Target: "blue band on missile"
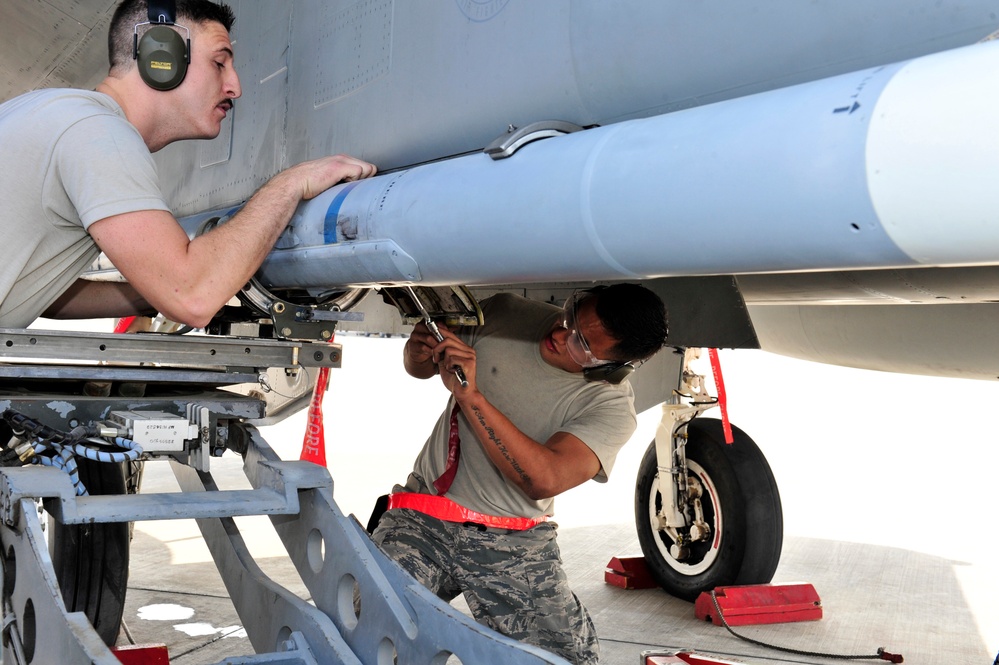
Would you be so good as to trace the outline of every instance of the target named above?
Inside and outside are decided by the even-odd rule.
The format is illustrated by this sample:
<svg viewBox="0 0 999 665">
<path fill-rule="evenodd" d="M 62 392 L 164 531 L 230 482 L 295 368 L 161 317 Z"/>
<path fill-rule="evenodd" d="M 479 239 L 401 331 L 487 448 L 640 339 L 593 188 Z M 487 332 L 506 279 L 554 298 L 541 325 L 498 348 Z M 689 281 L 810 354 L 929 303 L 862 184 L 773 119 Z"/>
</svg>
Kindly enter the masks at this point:
<svg viewBox="0 0 999 665">
<path fill-rule="evenodd" d="M 324 242 L 327 244 L 332 244 L 337 242 L 337 220 L 340 209 L 347 195 L 360 182 L 353 182 L 343 186 L 333 199 L 326 213 L 324 221 L 323 232 Z"/>
</svg>

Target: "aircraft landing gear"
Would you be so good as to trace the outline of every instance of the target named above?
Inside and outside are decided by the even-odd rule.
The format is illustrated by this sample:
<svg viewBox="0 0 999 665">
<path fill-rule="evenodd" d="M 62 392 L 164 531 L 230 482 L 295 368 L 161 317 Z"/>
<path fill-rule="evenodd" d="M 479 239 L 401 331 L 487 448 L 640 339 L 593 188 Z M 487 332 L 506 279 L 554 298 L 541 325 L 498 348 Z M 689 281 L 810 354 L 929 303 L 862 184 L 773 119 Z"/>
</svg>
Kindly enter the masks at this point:
<svg viewBox="0 0 999 665">
<path fill-rule="evenodd" d="M 122 620 L 127 586 L 130 536 L 128 522 L 97 523 L 77 525 L 60 523 L 50 518 L 45 526 L 52 531 L 48 536 L 49 550 L 64 602 L 69 612 L 83 612 L 105 644 L 114 646 Z M 125 494 L 125 483 L 120 465 L 104 464 L 81 458 L 78 462 L 81 480 L 92 495 Z"/>
<path fill-rule="evenodd" d="M 663 423 L 641 462 L 636 487 L 635 512 L 639 540 L 648 568 L 655 579 L 668 593 L 693 601 L 700 593 L 723 585 L 768 583 L 772 578 L 780 557 L 783 530 L 781 505 L 777 485 L 764 455 L 749 436 L 733 426 L 733 444 L 726 444 L 721 420 L 711 419 L 693 420 L 700 412 L 715 405 L 714 399 L 704 396 L 700 377 L 687 370 L 687 362 L 697 354 L 688 350 L 678 396 L 692 400 L 690 404 L 664 404 Z"/>
</svg>

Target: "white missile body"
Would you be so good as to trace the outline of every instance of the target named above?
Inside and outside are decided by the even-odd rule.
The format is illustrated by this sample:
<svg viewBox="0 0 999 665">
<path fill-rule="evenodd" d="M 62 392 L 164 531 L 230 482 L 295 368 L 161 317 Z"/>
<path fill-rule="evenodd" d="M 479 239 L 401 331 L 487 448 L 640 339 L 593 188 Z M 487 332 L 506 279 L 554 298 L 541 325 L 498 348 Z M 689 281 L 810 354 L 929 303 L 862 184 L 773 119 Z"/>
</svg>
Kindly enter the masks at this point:
<svg viewBox="0 0 999 665">
<path fill-rule="evenodd" d="M 529 143 L 508 159 L 494 160 L 483 153 L 442 161 L 335 187 L 301 207 L 257 276 L 266 287 L 316 290 L 397 283 L 484 284 L 649 278 L 658 276 L 761 273 L 879 267 L 986 265 L 999 263 L 999 42 L 989 42 L 908 61 L 650 118 L 624 122 Z"/>
</svg>

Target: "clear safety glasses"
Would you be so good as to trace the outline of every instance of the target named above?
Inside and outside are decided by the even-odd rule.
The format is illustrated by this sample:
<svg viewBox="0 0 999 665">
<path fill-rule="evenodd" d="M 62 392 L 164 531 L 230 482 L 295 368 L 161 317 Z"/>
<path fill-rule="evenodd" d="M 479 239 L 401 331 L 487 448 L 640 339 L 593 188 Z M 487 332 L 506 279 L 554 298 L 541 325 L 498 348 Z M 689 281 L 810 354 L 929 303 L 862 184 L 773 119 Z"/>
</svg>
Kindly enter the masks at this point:
<svg viewBox="0 0 999 665">
<path fill-rule="evenodd" d="M 567 349 L 572 360 L 584 368 L 594 367 L 612 362 L 600 359 L 593 355 L 584 337 L 578 328 L 577 317 L 577 308 L 580 301 L 584 300 L 587 294 L 576 291 L 566 301 L 563 307 L 562 326 L 569 331 L 566 342 Z"/>
</svg>

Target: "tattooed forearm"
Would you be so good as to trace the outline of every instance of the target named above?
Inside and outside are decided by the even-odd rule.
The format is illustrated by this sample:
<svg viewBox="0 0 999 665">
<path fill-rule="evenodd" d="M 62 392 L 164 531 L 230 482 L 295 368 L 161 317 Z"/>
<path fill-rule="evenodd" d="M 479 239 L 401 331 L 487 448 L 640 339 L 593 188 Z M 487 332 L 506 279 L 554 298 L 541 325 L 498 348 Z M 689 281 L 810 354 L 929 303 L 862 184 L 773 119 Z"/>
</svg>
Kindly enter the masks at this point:
<svg viewBox="0 0 999 665">
<path fill-rule="evenodd" d="M 503 442 L 496 434 L 493 428 L 488 425 L 484 416 L 478 407 L 473 407 L 472 410 L 478 423 L 485 432 L 488 438 L 526 486 L 532 486 L 532 480 L 530 476 L 520 465 L 515 458 L 511 455 Z"/>
</svg>

